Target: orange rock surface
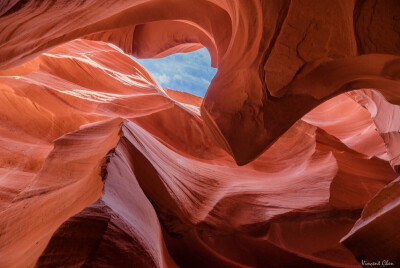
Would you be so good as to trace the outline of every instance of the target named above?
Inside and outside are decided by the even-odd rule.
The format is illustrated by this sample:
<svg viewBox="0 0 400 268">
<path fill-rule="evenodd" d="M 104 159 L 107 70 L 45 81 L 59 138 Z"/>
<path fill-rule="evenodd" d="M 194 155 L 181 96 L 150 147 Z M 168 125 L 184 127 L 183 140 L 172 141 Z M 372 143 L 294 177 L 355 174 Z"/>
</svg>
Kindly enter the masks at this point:
<svg viewBox="0 0 400 268">
<path fill-rule="evenodd" d="M 0 267 L 361 267 L 361 263 L 385 261 L 400 265 L 399 197 L 400 147 L 400 5 L 396 0 L 376 1 L 372 0 L 294 1 L 227 0 L 55 1 L 11 0 L 0 2 Z M 163 89 L 149 72 L 130 57 L 157 58 L 180 52 L 189 52 L 205 46 L 210 53 L 213 66 L 219 67 L 204 99 L 171 89 Z"/>
</svg>

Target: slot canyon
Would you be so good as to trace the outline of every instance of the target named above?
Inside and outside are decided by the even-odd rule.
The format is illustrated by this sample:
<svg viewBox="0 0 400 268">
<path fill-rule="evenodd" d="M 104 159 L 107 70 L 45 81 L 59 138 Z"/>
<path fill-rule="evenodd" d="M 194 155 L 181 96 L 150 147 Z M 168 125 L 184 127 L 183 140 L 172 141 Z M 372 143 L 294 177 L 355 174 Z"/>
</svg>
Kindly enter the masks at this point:
<svg viewBox="0 0 400 268">
<path fill-rule="evenodd" d="M 0 268 L 51 267 L 340 267 L 400 267 L 400 0 L 0 0 Z M 159 59 L 178 53 L 189 53 L 206 48 L 216 73 L 203 97 L 161 86 L 160 82 L 135 59 Z"/>
</svg>

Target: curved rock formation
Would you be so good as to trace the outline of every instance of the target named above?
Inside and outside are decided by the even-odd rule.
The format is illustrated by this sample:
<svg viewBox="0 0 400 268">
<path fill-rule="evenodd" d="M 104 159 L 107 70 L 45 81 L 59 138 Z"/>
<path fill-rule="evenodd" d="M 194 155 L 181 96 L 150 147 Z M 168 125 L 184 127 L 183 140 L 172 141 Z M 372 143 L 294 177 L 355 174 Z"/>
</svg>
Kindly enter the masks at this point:
<svg viewBox="0 0 400 268">
<path fill-rule="evenodd" d="M 52 1 L 15 0 L 0 2 L 0 267 L 176 267 L 360 267 L 360 263 L 386 259 L 396 264 L 400 263 L 398 236 L 398 183 L 400 143 L 400 18 L 400 6 L 396 0 L 378 1 L 284 1 L 234 0 Z M 203 99 L 170 89 L 163 89 L 147 71 L 129 56 L 156 58 L 179 52 L 189 52 L 206 46 L 218 71 Z"/>
<path fill-rule="evenodd" d="M 233 156 L 238 164 L 246 164 L 264 151 L 296 121 L 313 108 L 332 96 L 349 90 L 369 87 L 379 90 L 392 103 L 399 105 L 398 84 L 400 57 L 391 55 L 400 53 L 399 20 L 400 7 L 396 0 L 384 1 L 257 1 L 208 1 L 204 0 L 195 2 L 166 0 L 162 2 L 155 0 L 139 1 L 87 1 L 80 3 L 74 1 L 60 2 L 12 1 L 2 4 L 0 21 L 2 52 L 0 68 L 15 66 L 50 48 L 67 41 L 81 37 L 115 43 L 125 51 L 139 57 L 158 57 L 181 51 L 190 51 L 200 44 L 208 48 L 212 57 L 212 62 L 219 70 L 208 91 L 201 108 L 208 127 L 214 133 L 216 141 Z M 291 111 L 287 112 L 286 106 L 291 106 Z"/>
</svg>

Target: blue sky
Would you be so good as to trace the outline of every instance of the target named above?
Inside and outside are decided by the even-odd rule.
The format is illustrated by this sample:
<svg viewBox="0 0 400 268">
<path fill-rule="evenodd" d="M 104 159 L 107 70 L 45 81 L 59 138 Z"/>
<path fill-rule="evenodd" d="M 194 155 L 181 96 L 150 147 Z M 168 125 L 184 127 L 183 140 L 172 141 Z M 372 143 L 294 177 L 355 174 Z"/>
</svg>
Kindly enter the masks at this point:
<svg viewBox="0 0 400 268">
<path fill-rule="evenodd" d="M 203 97 L 205 94 L 210 83 L 217 71 L 217 69 L 211 67 L 211 59 L 206 47 L 193 52 L 185 53 L 178 53 L 159 59 L 139 59 L 133 58 L 147 69 L 156 79 L 162 87 L 186 92 Z"/>
</svg>

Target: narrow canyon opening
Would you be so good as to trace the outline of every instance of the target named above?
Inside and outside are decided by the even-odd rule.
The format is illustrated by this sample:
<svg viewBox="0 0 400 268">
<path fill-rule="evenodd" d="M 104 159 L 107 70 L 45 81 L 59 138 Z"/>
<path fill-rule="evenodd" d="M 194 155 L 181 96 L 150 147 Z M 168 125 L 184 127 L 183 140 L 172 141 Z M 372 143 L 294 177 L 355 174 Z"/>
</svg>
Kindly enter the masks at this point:
<svg viewBox="0 0 400 268">
<path fill-rule="evenodd" d="M 147 69 L 154 77 L 162 87 L 189 93 L 202 97 L 204 96 L 211 82 L 217 71 L 217 68 L 211 67 L 211 58 L 209 52 L 205 47 L 191 52 L 183 53 L 176 53 L 163 58 L 149 59 L 138 59 L 131 56 L 131 57 Z"/>
</svg>

